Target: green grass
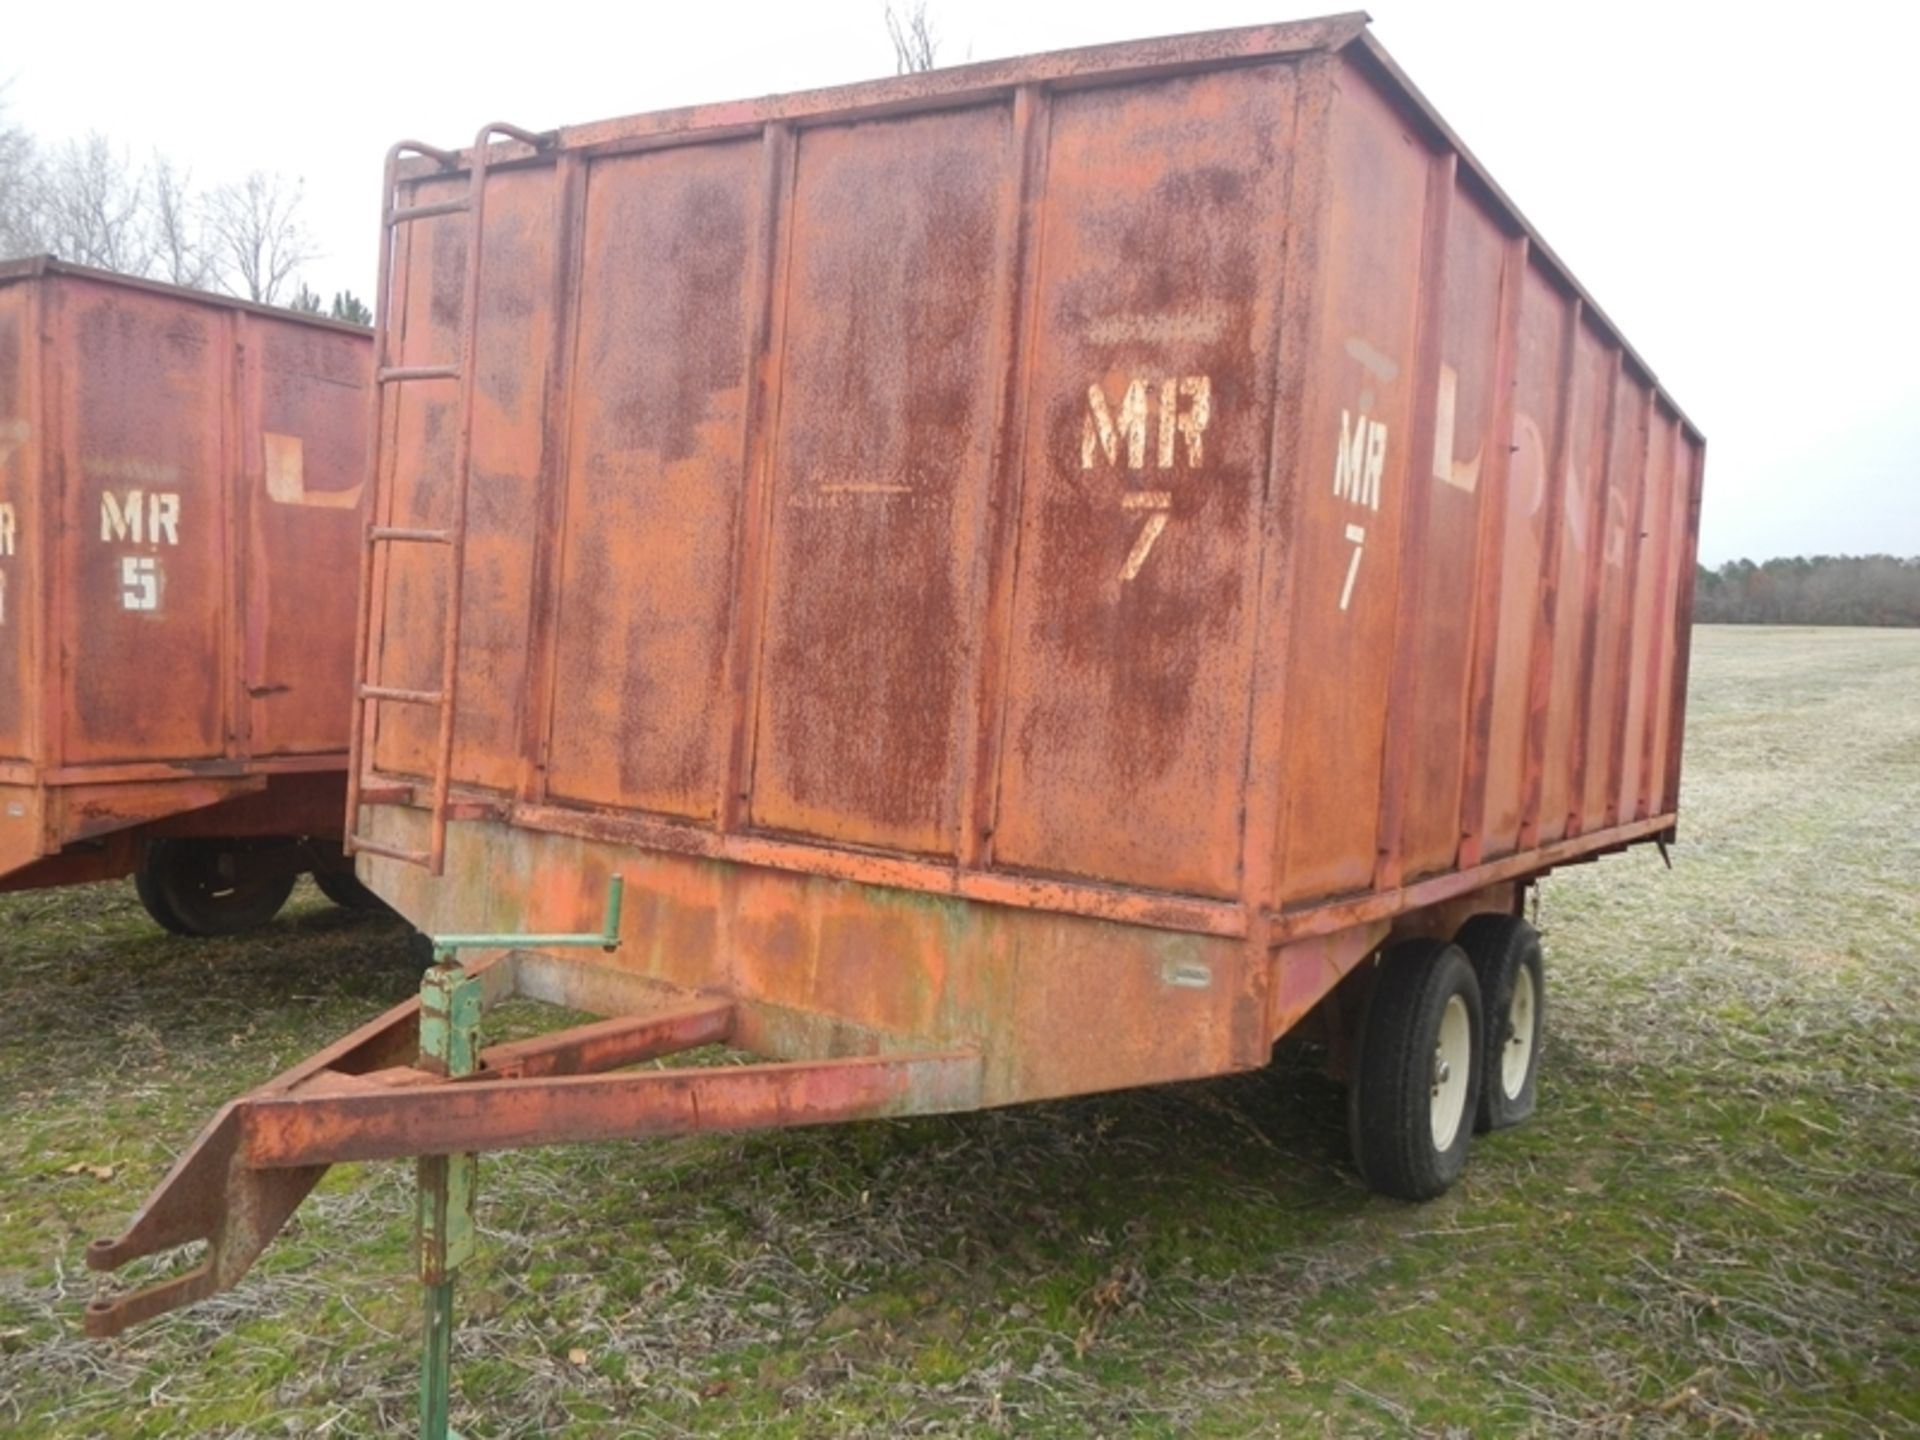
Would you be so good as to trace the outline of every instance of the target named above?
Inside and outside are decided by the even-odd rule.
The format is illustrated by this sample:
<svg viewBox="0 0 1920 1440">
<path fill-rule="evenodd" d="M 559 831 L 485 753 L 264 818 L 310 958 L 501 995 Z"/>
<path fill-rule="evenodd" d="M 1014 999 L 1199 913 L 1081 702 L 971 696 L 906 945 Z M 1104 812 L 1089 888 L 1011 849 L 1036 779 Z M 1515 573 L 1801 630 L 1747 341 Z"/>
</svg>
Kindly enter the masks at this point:
<svg viewBox="0 0 1920 1440">
<path fill-rule="evenodd" d="M 1443 1200 L 1416 1208 L 1369 1197 L 1345 1168 L 1341 1096 L 1297 1055 L 1256 1076 L 993 1113 L 805 1132 L 531 1151 L 483 1163 L 481 1256 L 461 1281 L 454 1418 L 468 1436 L 1013 1434 L 1018 1435 L 1920 1435 L 1920 633 L 1704 629 L 1698 633 L 1682 836 L 1670 874 L 1650 850 L 1567 871 L 1542 887 L 1551 1011 L 1539 1116 L 1525 1129 L 1479 1141 L 1465 1181 Z M 340 914 L 306 891 L 270 932 L 233 942 L 177 942 L 148 925 L 124 886 L 0 899 L 0 1431 L 28 1436 L 393 1435 L 411 1424 L 419 1323 L 408 1267 L 411 1172 L 398 1164 L 337 1170 L 246 1282 L 232 1293 L 104 1344 L 79 1338 L 86 1240 L 118 1229 L 215 1105 L 412 990 L 417 977 L 396 924 Z"/>
</svg>

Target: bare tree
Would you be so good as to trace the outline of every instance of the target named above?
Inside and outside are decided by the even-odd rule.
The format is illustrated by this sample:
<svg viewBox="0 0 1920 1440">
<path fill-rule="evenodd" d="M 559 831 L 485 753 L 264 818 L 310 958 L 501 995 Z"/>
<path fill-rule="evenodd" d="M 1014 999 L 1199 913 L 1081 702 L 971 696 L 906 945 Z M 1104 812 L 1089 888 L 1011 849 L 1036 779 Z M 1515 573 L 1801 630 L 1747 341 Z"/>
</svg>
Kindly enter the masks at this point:
<svg viewBox="0 0 1920 1440">
<path fill-rule="evenodd" d="M 25 130 L 7 120 L 4 87 L 0 87 L 0 260 L 35 253 L 45 248 L 39 242 L 37 218 L 37 195 L 39 188 L 39 157 L 31 136 Z"/>
<path fill-rule="evenodd" d="M 298 270 L 318 253 L 300 212 L 301 182 L 261 171 L 210 192 L 197 191 L 189 174 L 157 151 L 144 168 L 99 132 L 50 150 L 6 116 L 4 86 L 0 86 L 0 259 L 46 252 L 71 262 L 194 288 L 220 288 L 262 303 L 275 303 L 294 285 Z M 316 312 L 321 309 L 320 296 L 302 286 L 302 299 Z"/>
<path fill-rule="evenodd" d="M 208 225 L 230 292 L 261 303 L 273 304 L 299 268 L 318 254 L 299 211 L 302 182 L 256 171 L 240 182 L 223 186 L 211 193 L 208 209 Z"/>
<path fill-rule="evenodd" d="M 153 252 L 152 275 L 184 288 L 209 289 L 216 280 L 215 259 L 208 243 L 205 205 L 192 189 L 190 173 L 177 169 L 170 160 L 156 153 L 148 173 L 148 224 Z"/>
<path fill-rule="evenodd" d="M 134 275 L 147 275 L 155 252 L 147 224 L 146 178 L 124 152 L 117 152 L 104 135 L 94 131 L 83 140 L 69 141 L 41 165 L 37 179 L 37 195 L 30 199 L 42 247 L 72 262 Z"/>
<path fill-rule="evenodd" d="M 896 56 L 896 73 L 903 74 L 926 72 L 936 68 L 940 40 L 929 16 L 927 0 L 911 0 L 911 4 L 898 12 L 890 0 L 885 11 L 886 26 Z"/>
</svg>

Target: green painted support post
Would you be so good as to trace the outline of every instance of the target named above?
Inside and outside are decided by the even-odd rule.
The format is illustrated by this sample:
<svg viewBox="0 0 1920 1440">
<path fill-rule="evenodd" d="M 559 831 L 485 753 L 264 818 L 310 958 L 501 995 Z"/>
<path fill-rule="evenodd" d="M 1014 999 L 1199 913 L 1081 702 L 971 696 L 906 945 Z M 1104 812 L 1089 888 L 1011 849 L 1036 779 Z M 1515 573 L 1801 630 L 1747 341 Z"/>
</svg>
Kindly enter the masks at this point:
<svg viewBox="0 0 1920 1440">
<path fill-rule="evenodd" d="M 422 1157 L 417 1163 L 417 1236 L 420 1277 L 425 1290 L 423 1359 L 420 1393 L 421 1440 L 455 1440 L 449 1428 L 453 1289 L 456 1270 L 472 1255 L 474 1247 L 473 1199 L 477 1173 L 477 1154 Z M 455 1078 L 473 1073 L 478 1064 L 479 1034 L 483 998 L 481 981 L 466 974 L 451 950 L 436 946 L 435 961 L 421 983 L 420 1067 Z"/>
<path fill-rule="evenodd" d="M 472 1256 L 475 1246 L 474 1197 L 479 1173 L 476 1153 L 423 1157 L 418 1162 L 416 1230 L 420 1277 L 424 1288 L 424 1331 L 420 1397 L 421 1440 L 459 1440 L 450 1429 L 451 1353 L 454 1281 L 457 1270 Z M 459 949 L 595 947 L 611 951 L 618 948 L 623 889 L 622 878 L 610 879 L 602 930 L 592 934 L 473 934 L 435 937 L 434 962 L 422 980 L 419 1028 L 419 1066 L 447 1078 L 470 1075 L 479 1067 L 480 1025 L 484 1002 L 482 981 L 467 974 L 457 958 Z"/>
</svg>

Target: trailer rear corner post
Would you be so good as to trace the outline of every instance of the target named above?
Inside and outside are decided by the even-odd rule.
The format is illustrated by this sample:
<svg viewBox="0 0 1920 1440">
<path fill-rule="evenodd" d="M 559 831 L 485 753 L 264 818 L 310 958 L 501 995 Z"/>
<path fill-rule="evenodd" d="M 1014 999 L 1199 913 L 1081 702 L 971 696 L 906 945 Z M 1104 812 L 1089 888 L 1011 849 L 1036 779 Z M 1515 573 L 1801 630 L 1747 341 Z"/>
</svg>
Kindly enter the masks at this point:
<svg viewBox="0 0 1920 1440">
<path fill-rule="evenodd" d="M 457 1271 L 472 1257 L 475 1247 L 474 1201 L 478 1177 L 477 1152 L 422 1156 L 417 1163 L 417 1250 L 424 1295 L 420 1419 L 421 1440 L 459 1440 L 449 1427 L 454 1283 Z M 419 1069 L 453 1081 L 474 1074 L 480 1066 L 480 1026 L 485 1002 L 483 982 L 464 968 L 457 957 L 461 949 L 500 949 L 521 946 L 618 948 L 624 879 L 617 875 L 609 880 L 604 924 L 598 933 L 533 935 L 500 933 L 439 936 L 433 940 L 433 962 L 422 980 L 419 1025 Z"/>
</svg>

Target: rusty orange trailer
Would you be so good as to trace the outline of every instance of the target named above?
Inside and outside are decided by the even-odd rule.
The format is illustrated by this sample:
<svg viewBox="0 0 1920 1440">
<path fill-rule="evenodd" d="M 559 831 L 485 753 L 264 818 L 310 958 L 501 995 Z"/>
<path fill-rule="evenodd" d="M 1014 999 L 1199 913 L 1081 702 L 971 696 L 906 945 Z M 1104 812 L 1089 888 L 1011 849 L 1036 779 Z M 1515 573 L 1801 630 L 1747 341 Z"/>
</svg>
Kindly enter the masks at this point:
<svg viewBox="0 0 1920 1440">
<path fill-rule="evenodd" d="M 371 342 L 362 328 L 37 258 L 0 265 L 0 892 L 136 874 L 143 903 L 160 923 L 187 934 L 224 932 L 271 918 L 300 870 L 315 869 L 330 893 L 351 903 L 367 898 L 339 859 L 352 659 L 353 582 L 359 551 Z"/>
<path fill-rule="evenodd" d="M 100 1269 L 189 1237 L 213 1242 L 200 1270 L 93 1309 L 100 1333 L 231 1283 L 329 1162 L 424 1154 L 423 1276 L 441 1288 L 460 1257 L 471 1151 L 553 1142 L 957 1110 L 1258 1068 L 1281 1036 L 1310 1021 L 1351 1083 L 1355 1160 L 1378 1188 L 1417 1199 L 1457 1176 L 1471 1133 L 1524 1119 L 1534 1100 L 1543 977 L 1523 888 L 1553 868 L 1673 834 L 1703 440 L 1615 328 L 1354 16 L 1350 16 L 1077 51 L 537 133 L 489 125 L 469 150 L 397 149 L 383 234 L 376 490 L 365 575 L 350 841 L 368 885 L 442 943 L 422 996 L 229 1107 L 125 1235 L 96 1247 Z M 610 1017 L 532 1041 L 486 1047 L 483 1005 L 512 990 Z M 741 1067 L 630 1070 L 636 1062 L 717 1041 L 769 1058 Z"/>
</svg>

